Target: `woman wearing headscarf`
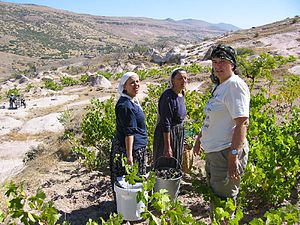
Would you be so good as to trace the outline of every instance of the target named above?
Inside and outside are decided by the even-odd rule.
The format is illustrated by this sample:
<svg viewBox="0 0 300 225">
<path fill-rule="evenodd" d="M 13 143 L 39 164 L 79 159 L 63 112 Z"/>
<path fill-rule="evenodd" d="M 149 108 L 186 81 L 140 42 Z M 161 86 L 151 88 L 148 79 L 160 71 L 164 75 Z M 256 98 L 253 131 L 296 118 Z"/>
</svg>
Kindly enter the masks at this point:
<svg viewBox="0 0 300 225">
<path fill-rule="evenodd" d="M 164 91 L 159 100 L 158 107 L 158 113 L 155 131 L 154 134 L 153 155 L 153 159 L 154 167 L 156 167 L 156 163 L 159 158 L 163 156 L 168 157 L 168 158 L 172 157 L 176 158 L 181 165 L 184 146 L 184 122 L 186 115 L 186 109 L 184 91 L 187 81 L 187 72 L 180 68 L 176 68 L 178 69 L 174 69 L 170 75 L 169 88 Z"/>
<path fill-rule="evenodd" d="M 127 174 L 121 160 L 126 155 L 128 164 L 132 166 L 134 162 L 138 163 L 139 169 L 139 174 L 142 175 L 146 173 L 146 147 L 148 143 L 148 140 L 145 122 L 145 118 L 144 113 L 138 101 L 137 97 L 140 87 L 140 81 L 138 75 L 133 72 L 127 72 L 121 77 L 118 87 L 118 92 L 120 95 L 115 107 L 116 121 L 116 134 L 112 142 L 112 147 L 110 157 L 111 183 L 113 187 L 117 177 Z"/>
<path fill-rule="evenodd" d="M 213 48 L 211 56 L 214 81 L 216 85 L 213 91 L 212 96 L 207 103 L 204 112 L 206 116 L 200 133 L 197 138 L 194 147 L 194 153 L 199 155 L 201 146 L 206 156 L 206 171 L 208 183 L 214 193 L 221 198 L 231 198 L 236 199 L 239 192 L 240 180 L 247 163 L 249 149 L 246 137 L 247 129 L 249 122 L 250 93 L 247 85 L 237 74 L 236 52 L 232 47 L 221 44 Z"/>
</svg>

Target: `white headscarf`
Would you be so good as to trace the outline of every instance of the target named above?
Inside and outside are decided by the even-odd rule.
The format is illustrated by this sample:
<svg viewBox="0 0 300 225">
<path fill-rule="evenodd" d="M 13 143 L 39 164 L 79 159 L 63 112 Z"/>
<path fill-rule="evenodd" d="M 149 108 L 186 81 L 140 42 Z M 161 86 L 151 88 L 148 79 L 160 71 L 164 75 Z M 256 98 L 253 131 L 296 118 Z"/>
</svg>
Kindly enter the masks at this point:
<svg viewBox="0 0 300 225">
<path fill-rule="evenodd" d="M 122 95 L 124 90 L 124 86 L 126 82 L 130 77 L 135 76 L 139 76 L 136 73 L 132 72 L 128 72 L 126 73 L 121 77 L 118 87 L 118 92 L 120 95 L 121 97 Z"/>
<path fill-rule="evenodd" d="M 175 71 L 182 70 L 182 68 L 175 68 L 175 70 L 174 68 L 170 74 L 169 79 L 169 88 L 172 88 L 173 87 L 172 80 L 172 76 L 174 72 L 178 73 Z"/>
<path fill-rule="evenodd" d="M 118 93 L 120 94 L 120 98 L 122 96 L 126 97 L 130 99 L 141 108 L 140 104 L 137 98 L 135 97 L 136 98 L 131 98 L 131 97 L 124 93 L 123 94 L 124 88 L 124 86 L 126 82 L 130 77 L 134 76 L 138 76 L 139 75 L 133 72 L 128 72 L 124 74 L 121 78 L 119 82 L 118 89 Z"/>
</svg>

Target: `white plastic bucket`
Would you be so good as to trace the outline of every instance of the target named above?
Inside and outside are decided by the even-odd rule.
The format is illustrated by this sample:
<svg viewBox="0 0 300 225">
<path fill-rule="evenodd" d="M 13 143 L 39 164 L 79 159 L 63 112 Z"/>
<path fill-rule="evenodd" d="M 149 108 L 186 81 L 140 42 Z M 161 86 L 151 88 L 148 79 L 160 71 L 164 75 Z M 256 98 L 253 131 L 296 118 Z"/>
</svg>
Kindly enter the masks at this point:
<svg viewBox="0 0 300 225">
<path fill-rule="evenodd" d="M 123 215 L 124 220 L 131 221 L 135 221 L 140 220 L 142 219 L 141 214 L 145 210 L 145 206 L 143 202 L 141 202 L 137 203 L 136 196 L 137 196 L 137 192 L 142 191 L 142 188 L 122 188 L 114 184 L 114 189 L 116 194 L 117 212 Z"/>
</svg>

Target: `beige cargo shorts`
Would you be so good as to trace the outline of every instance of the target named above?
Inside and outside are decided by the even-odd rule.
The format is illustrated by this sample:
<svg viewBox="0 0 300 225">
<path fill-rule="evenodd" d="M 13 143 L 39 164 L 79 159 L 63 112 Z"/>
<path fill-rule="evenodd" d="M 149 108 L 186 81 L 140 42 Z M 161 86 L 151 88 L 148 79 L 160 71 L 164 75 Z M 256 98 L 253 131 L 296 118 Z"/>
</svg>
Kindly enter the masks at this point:
<svg viewBox="0 0 300 225">
<path fill-rule="evenodd" d="M 232 181 L 228 179 L 228 169 L 227 164 L 230 148 L 227 148 L 218 152 L 206 153 L 206 162 L 205 167 L 207 180 L 208 184 L 212 189 L 215 194 L 222 198 L 231 198 L 236 199 L 239 192 L 240 186 L 240 181 Z M 249 148 L 248 143 L 245 143 L 239 154 L 240 166 L 240 170 L 242 174 L 244 173 L 248 160 Z"/>
</svg>

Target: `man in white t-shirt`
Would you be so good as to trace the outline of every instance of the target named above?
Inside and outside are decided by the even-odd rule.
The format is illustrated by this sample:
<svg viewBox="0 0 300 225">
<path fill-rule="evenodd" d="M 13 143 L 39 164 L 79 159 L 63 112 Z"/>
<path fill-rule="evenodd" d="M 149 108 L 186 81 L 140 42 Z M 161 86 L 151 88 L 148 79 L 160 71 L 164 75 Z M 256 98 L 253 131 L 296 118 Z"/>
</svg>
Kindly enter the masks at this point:
<svg viewBox="0 0 300 225">
<path fill-rule="evenodd" d="M 214 46 L 211 56 L 214 79 L 217 84 L 204 110 L 205 118 L 201 132 L 198 136 L 194 148 L 194 154 L 200 154 L 200 144 L 206 155 L 206 170 L 208 183 L 214 193 L 221 198 L 231 198 L 236 199 L 239 191 L 241 177 L 247 164 L 249 148 L 246 138 L 246 134 L 249 121 L 249 116 L 250 94 L 248 86 L 239 76 L 235 74 L 236 66 L 236 54 L 234 49 L 229 46 L 223 45 Z"/>
</svg>

